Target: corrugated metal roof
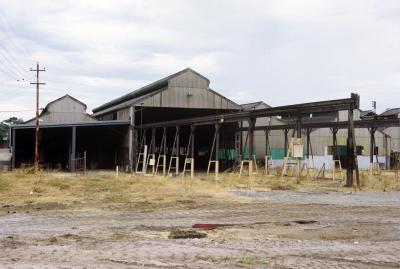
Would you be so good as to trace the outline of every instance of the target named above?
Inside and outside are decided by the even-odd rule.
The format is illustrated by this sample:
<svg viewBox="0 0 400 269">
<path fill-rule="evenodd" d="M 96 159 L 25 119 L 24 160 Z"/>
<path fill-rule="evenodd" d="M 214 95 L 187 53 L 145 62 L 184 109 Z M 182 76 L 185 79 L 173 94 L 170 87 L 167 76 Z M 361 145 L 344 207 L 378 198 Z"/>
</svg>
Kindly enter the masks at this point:
<svg viewBox="0 0 400 269">
<path fill-rule="evenodd" d="M 242 104 L 239 106 L 243 109 L 242 110 L 246 111 L 249 110 L 254 109 L 258 106 L 260 105 L 264 105 L 268 108 L 272 106 L 270 106 L 264 102 L 262 101 L 257 101 L 259 102 L 254 102 L 250 103 Z"/>
<path fill-rule="evenodd" d="M 389 109 L 386 111 L 380 114 L 380 116 L 391 116 L 400 114 L 400 108 L 392 108 L 394 109 Z"/>
<path fill-rule="evenodd" d="M 183 73 L 189 71 L 193 72 L 194 73 L 203 78 L 209 82 L 209 79 L 189 68 L 180 71 L 150 84 L 136 90 L 132 92 L 115 99 L 100 106 L 93 109 L 94 113 L 122 103 L 132 99 L 140 98 L 140 97 L 161 89 L 168 86 L 168 81 L 172 78 L 178 76 Z"/>
<path fill-rule="evenodd" d="M 97 121 L 85 122 L 65 123 L 60 123 L 56 124 L 52 123 L 45 124 L 47 123 L 40 124 L 39 128 L 59 128 L 66 127 L 93 126 L 103 126 L 124 125 L 129 125 L 131 121 L 125 120 L 112 120 L 110 121 Z M 18 124 L 16 125 L 11 125 L 10 128 L 15 129 L 31 129 L 35 128 L 35 124 Z"/>
</svg>

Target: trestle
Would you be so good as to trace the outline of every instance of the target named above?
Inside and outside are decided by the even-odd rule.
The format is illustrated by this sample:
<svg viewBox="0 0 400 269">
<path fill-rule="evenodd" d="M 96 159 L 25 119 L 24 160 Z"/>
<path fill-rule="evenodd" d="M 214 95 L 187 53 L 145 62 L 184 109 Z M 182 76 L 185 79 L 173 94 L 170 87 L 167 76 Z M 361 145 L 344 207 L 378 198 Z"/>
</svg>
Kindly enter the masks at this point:
<svg viewBox="0 0 400 269">
<path fill-rule="evenodd" d="M 179 154 L 180 156 L 179 147 L 179 133 L 180 127 L 178 126 L 176 126 L 176 131 L 175 135 L 172 149 L 171 156 L 168 169 L 168 175 L 170 175 L 171 169 L 175 169 L 175 175 L 179 175 Z"/>
<path fill-rule="evenodd" d="M 185 154 L 184 164 L 182 174 L 183 178 L 185 176 L 185 172 L 190 172 L 190 175 L 192 179 L 194 176 L 194 146 L 195 126 L 192 125 L 188 142 Z M 187 169 L 186 167 L 188 163 L 190 165 L 190 169 Z M 190 159 L 189 157 L 190 155 Z"/>
<path fill-rule="evenodd" d="M 155 174 L 159 173 L 158 172 L 159 167 L 161 166 L 163 170 L 163 176 L 167 175 L 166 174 L 166 163 L 167 159 L 166 154 L 166 133 L 167 129 L 165 126 L 163 129 L 163 133 L 159 149 L 159 154 L 157 160 L 156 168 L 155 170 Z"/>
</svg>

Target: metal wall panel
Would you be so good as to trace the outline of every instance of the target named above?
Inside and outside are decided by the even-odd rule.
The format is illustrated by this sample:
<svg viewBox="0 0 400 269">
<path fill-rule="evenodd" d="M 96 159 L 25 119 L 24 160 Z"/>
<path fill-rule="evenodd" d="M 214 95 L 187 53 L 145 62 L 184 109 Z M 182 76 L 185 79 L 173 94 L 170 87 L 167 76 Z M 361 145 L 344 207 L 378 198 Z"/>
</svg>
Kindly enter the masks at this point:
<svg viewBox="0 0 400 269">
<path fill-rule="evenodd" d="M 95 120 L 86 113 L 86 107 L 81 103 L 73 99 L 68 96 L 60 99 L 54 102 L 49 104 L 46 112 L 42 113 L 40 117 L 41 121 L 45 123 L 60 123 L 77 122 L 81 122 L 94 121 Z"/>
</svg>

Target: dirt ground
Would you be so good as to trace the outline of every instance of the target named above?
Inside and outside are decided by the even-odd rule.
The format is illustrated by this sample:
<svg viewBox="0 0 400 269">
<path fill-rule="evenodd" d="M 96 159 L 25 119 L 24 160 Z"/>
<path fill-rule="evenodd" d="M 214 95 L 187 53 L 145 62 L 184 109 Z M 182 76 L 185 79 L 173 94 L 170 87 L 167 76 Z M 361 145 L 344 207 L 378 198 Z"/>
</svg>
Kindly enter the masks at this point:
<svg viewBox="0 0 400 269">
<path fill-rule="evenodd" d="M 4 198 L 0 205 L 3 213 L 0 219 L 0 268 L 400 268 L 400 192 L 362 192 L 309 189 L 303 187 L 296 190 L 263 191 L 227 189 L 227 196 L 209 196 L 199 193 L 160 207 L 148 205 L 144 207 L 133 203 L 106 203 L 101 206 L 85 204 L 79 206 L 51 207 L 43 208 L 39 205 L 24 207 L 6 204 Z M 169 239 L 170 232 L 194 230 L 207 235 L 199 239 Z M 224 224 L 212 230 L 193 229 L 192 225 L 201 223 Z"/>
</svg>

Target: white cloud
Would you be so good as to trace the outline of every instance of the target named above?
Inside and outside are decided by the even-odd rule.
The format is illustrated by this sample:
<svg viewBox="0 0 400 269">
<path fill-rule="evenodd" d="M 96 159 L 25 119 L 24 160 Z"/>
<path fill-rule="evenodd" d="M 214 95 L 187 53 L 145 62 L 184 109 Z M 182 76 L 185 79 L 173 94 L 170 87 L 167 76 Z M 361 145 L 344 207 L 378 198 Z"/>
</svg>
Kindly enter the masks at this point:
<svg viewBox="0 0 400 269">
<path fill-rule="evenodd" d="M 328 0 L 238 1 L 154 1 L 148 0 L 92 1 L 12 1 L 0 0 L 0 36 L 3 45 L 7 47 L 18 67 L 7 65 L 1 55 L 2 68 L 16 69 L 26 75 L 26 83 L 18 82 L 0 71 L 0 111 L 34 107 L 34 88 L 27 83 L 34 75 L 25 73 L 38 61 L 48 70 L 40 75 L 47 82 L 42 91 L 41 106 L 67 92 L 87 103 L 90 109 L 118 96 L 187 67 L 191 67 L 210 78 L 212 88 L 240 103 L 262 100 L 272 105 L 277 105 L 346 97 L 353 91 L 360 92 L 363 108 L 369 108 L 370 100 L 376 100 L 380 109 L 399 106 L 400 34 L 400 2 L 371 0 L 361 1 Z M 13 114 L 0 113 L 0 120 Z M 0 48 L 0 53 L 9 54 Z M 24 112 L 23 117 L 31 117 Z"/>
</svg>

